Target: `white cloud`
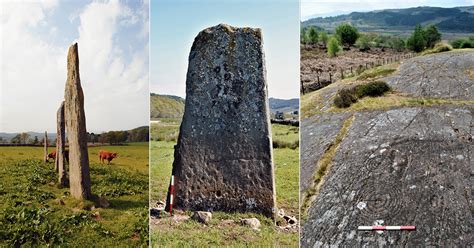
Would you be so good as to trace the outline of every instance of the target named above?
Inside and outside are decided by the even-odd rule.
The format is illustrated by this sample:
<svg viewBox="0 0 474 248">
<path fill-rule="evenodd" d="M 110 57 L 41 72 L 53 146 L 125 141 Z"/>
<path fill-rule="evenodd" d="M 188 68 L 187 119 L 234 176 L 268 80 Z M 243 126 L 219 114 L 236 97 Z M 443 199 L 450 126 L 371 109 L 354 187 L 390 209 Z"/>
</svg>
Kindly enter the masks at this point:
<svg viewBox="0 0 474 248">
<path fill-rule="evenodd" d="M 127 36 L 121 33 L 121 27 L 139 23 L 136 32 L 131 35 L 140 35 L 145 24 L 148 30 L 148 15 L 138 17 L 131 9 L 116 0 L 90 3 L 78 13 L 79 27 L 69 24 L 71 29 L 78 30 L 78 37 L 64 37 L 72 43 L 77 41 L 79 46 L 80 74 L 85 97 L 85 105 L 87 129 L 92 132 L 132 128 L 148 123 L 148 32 L 143 33 L 143 45 L 128 44 L 123 48 L 117 41 L 119 36 Z M 1 84 L 0 131 L 55 131 L 55 114 L 60 102 L 63 98 L 66 75 L 66 57 L 68 47 L 48 44 L 41 36 L 36 34 L 38 25 L 49 26 L 46 36 L 51 32 L 60 37 L 61 33 L 54 24 L 54 20 L 48 20 L 48 12 L 59 6 L 53 2 L 45 2 L 29 3 L 18 3 L 2 4 L 1 26 L 2 30 L 1 63 Z M 123 50 L 132 51 L 131 55 L 126 55 Z M 71 13 L 70 17 L 76 15 Z"/>
</svg>

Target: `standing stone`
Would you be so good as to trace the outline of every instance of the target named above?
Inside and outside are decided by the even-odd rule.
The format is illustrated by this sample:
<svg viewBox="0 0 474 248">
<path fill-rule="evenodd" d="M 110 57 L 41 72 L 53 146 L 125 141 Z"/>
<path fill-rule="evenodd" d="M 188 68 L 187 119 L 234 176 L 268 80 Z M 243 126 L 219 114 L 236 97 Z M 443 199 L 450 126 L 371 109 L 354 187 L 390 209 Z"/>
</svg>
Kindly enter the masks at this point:
<svg viewBox="0 0 474 248">
<path fill-rule="evenodd" d="M 48 162 L 48 144 L 47 131 L 45 131 L 43 143 L 44 147 L 44 162 Z"/>
<path fill-rule="evenodd" d="M 175 178 L 174 208 L 195 210 L 236 212 L 254 212 L 273 217 L 276 203 L 270 119 L 261 29 L 237 28 L 222 24 L 202 30 L 195 39 L 189 57 L 189 66 L 187 74 L 185 111 L 179 134 L 178 143 L 175 148 L 173 168 L 172 172 Z M 169 194 L 166 206 L 169 207 Z"/>
<path fill-rule="evenodd" d="M 57 131 L 56 154 L 56 158 L 55 162 L 57 171 L 59 176 L 58 181 L 60 186 L 64 187 L 68 185 L 67 178 L 67 173 L 65 167 L 65 128 L 64 105 L 64 100 L 60 106 L 57 112 Z"/>
<path fill-rule="evenodd" d="M 77 199 L 92 199 L 89 169 L 89 163 L 87 143 L 86 120 L 84 110 L 84 98 L 79 75 L 79 67 L 78 48 L 77 43 L 69 47 L 67 62 L 67 71 L 68 69 L 65 91 L 65 103 L 64 107 L 66 120 L 66 127 L 69 143 L 69 160 L 70 182 L 70 187 L 71 195 Z"/>
</svg>

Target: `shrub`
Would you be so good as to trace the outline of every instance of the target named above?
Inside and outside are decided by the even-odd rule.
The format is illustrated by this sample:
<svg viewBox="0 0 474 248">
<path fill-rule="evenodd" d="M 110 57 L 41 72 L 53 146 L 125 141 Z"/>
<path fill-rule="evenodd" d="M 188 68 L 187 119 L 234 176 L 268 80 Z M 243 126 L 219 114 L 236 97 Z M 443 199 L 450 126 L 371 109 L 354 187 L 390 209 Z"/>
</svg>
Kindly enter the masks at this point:
<svg viewBox="0 0 474 248">
<path fill-rule="evenodd" d="M 469 39 L 457 39 L 450 42 L 450 44 L 453 48 L 457 49 L 464 48 L 474 48 L 474 37 L 470 37 Z"/>
<path fill-rule="evenodd" d="M 374 97 L 381 96 L 386 92 L 390 91 L 390 88 L 385 82 L 381 81 L 375 81 L 366 84 L 360 85 L 347 89 L 342 89 L 338 91 L 334 99 L 334 105 L 339 108 L 346 108 L 355 103 L 359 99 L 368 96 Z"/>
<path fill-rule="evenodd" d="M 336 27 L 336 35 L 341 43 L 341 44 L 348 47 L 354 44 L 359 36 L 358 30 L 353 26 L 349 24 L 345 23 L 347 24 L 342 24 Z"/>
<path fill-rule="evenodd" d="M 334 37 L 331 37 L 328 42 L 328 54 L 331 58 L 332 57 L 336 56 L 339 51 L 341 50 L 339 44 L 338 40 Z"/>
<path fill-rule="evenodd" d="M 356 95 L 359 99 L 360 98 L 367 96 L 375 97 L 377 96 L 381 96 L 386 92 L 390 90 L 390 88 L 385 82 L 381 81 L 375 81 L 369 83 L 356 86 Z"/>
<path fill-rule="evenodd" d="M 423 52 L 422 55 L 425 55 L 430 54 L 443 52 L 447 51 L 451 51 L 453 49 L 451 45 L 443 43 L 437 43 L 434 47 L 433 49 L 430 49 Z"/>
<path fill-rule="evenodd" d="M 349 89 L 343 89 L 339 90 L 334 99 L 334 104 L 339 108 L 346 108 L 350 106 L 353 103 L 357 102 L 357 97 L 355 94 L 355 88 L 351 88 Z"/>
</svg>

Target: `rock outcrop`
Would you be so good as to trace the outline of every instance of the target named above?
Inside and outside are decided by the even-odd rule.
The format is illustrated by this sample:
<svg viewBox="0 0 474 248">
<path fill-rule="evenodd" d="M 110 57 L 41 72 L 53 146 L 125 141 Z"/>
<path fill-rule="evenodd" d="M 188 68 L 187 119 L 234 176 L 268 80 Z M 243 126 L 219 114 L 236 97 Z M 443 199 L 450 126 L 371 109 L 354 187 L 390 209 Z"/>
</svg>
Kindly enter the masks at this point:
<svg viewBox="0 0 474 248">
<path fill-rule="evenodd" d="M 175 198 L 174 207 L 192 210 L 254 212 L 270 216 L 274 215 L 275 201 L 274 170 L 272 159 L 272 146 L 270 117 L 261 29 L 245 28 L 237 28 L 222 24 L 201 31 L 194 41 L 189 58 L 189 66 L 187 74 L 185 111 L 175 152 L 175 158 L 172 171 L 175 178 Z"/>
<path fill-rule="evenodd" d="M 473 243 L 472 226 L 472 178 L 474 151 L 473 140 L 473 124 L 474 105 L 468 101 L 474 99 L 472 71 L 474 67 L 474 52 L 450 52 L 434 55 L 417 57 L 403 62 L 395 75 L 384 79 L 400 94 L 411 97 L 416 100 L 420 97 L 440 98 L 448 103 L 428 106 L 422 104 L 361 111 L 353 110 L 317 113 L 302 122 L 302 178 L 301 183 L 302 195 L 313 194 L 311 200 L 303 199 L 307 208 L 301 231 L 301 247 L 383 247 L 387 246 L 402 247 L 466 247 Z M 358 226 L 369 226 L 374 225 L 416 225 L 416 231 L 391 231 L 387 232 L 357 231 Z M 317 177 L 321 178 L 314 187 L 315 173 L 320 172 L 319 164 L 324 158 L 327 169 Z M 333 89 L 323 89 L 326 93 L 335 91 L 339 86 L 334 84 Z M 320 101 L 324 102 L 326 98 L 321 96 Z"/>
</svg>

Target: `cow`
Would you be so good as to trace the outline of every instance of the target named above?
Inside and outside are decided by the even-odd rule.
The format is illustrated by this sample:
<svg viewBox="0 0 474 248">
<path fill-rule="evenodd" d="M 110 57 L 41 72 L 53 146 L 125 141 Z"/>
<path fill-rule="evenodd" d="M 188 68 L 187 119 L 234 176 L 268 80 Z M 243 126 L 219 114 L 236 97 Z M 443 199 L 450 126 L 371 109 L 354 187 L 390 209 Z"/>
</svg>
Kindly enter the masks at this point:
<svg viewBox="0 0 474 248">
<path fill-rule="evenodd" d="M 107 159 L 108 163 L 109 165 L 112 159 L 117 157 L 118 155 L 118 153 L 112 153 L 107 151 L 101 150 L 99 153 L 99 158 L 101 163 L 103 164 L 105 159 L 106 161 Z"/>
<path fill-rule="evenodd" d="M 54 151 L 52 152 L 47 155 L 48 160 L 50 158 L 54 160 L 56 159 L 56 151 Z M 70 151 L 66 150 L 64 152 L 64 157 L 67 163 L 69 163 L 69 152 Z"/>
</svg>

